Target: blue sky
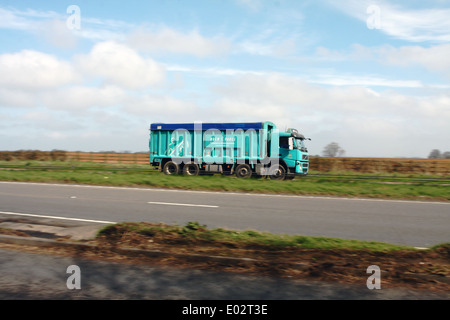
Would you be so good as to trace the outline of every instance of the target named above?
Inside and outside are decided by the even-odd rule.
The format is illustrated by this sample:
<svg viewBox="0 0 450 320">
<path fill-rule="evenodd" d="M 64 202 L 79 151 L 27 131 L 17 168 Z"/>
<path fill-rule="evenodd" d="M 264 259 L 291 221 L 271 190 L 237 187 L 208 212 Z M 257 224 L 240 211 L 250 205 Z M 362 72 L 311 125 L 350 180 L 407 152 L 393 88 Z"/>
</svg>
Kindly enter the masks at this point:
<svg viewBox="0 0 450 320">
<path fill-rule="evenodd" d="M 308 146 L 311 154 L 320 154 L 328 143 L 337 142 L 351 157 L 427 157 L 432 149 L 450 151 L 450 0 L 415 1 L 297 0 L 107 1 L 0 1 L 0 150 L 37 149 L 44 150 L 61 149 L 71 151 L 148 151 L 148 129 L 151 122 L 237 122 L 274 121 L 282 130 L 293 126 L 312 139 Z"/>
</svg>

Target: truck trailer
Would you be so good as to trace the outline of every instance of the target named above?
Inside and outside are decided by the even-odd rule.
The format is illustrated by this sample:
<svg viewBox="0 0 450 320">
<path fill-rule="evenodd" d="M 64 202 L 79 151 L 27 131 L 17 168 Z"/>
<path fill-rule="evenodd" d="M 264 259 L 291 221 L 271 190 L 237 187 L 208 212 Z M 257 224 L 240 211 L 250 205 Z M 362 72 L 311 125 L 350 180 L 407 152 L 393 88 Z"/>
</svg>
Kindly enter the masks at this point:
<svg viewBox="0 0 450 320">
<path fill-rule="evenodd" d="M 309 155 L 304 143 L 307 139 L 295 129 L 289 129 L 281 133 L 273 122 L 240 123 L 152 123 L 150 127 L 150 134 L 149 145 L 151 165 L 168 175 L 179 174 L 189 175 L 212 174 L 216 173 L 230 175 L 234 174 L 240 178 L 248 178 L 252 176 L 270 177 L 277 180 L 292 179 L 296 176 L 304 176 L 308 174 L 309 166 Z"/>
</svg>

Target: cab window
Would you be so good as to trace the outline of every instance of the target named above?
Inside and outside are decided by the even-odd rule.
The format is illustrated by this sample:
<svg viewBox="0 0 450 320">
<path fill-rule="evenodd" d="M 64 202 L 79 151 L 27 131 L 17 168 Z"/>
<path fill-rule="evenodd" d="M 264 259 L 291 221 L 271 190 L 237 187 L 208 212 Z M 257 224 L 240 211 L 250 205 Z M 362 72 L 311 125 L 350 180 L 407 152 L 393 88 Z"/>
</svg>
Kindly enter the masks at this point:
<svg viewBox="0 0 450 320">
<path fill-rule="evenodd" d="M 289 149 L 289 137 L 281 137 L 280 140 L 280 148 Z"/>
</svg>

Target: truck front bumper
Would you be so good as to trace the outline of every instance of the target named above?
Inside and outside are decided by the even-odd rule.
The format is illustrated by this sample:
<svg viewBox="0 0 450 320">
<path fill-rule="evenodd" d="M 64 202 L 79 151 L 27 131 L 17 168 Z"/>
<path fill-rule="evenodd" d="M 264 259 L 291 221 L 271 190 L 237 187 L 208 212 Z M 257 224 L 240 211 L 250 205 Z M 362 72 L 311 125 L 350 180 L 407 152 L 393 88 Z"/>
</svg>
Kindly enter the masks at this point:
<svg viewBox="0 0 450 320">
<path fill-rule="evenodd" d="M 305 176 L 308 174 L 309 164 L 308 162 L 302 161 L 298 161 L 295 167 L 289 168 L 288 176 Z"/>
</svg>

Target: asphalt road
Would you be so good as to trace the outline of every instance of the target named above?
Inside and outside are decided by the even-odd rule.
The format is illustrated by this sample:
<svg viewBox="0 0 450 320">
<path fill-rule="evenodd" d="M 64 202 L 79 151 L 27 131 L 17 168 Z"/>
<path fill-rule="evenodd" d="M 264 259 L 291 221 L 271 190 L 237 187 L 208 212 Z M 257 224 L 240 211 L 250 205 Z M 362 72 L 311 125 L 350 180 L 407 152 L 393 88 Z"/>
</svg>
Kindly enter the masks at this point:
<svg viewBox="0 0 450 320">
<path fill-rule="evenodd" d="M 163 189 L 107 187 L 80 185 L 35 183 L 0 182 L 0 215 L 13 213 L 50 216 L 67 219 L 79 219 L 105 223 L 127 221 L 138 221 L 159 222 L 183 225 L 190 221 L 197 221 L 211 228 L 221 227 L 241 230 L 250 229 L 279 233 L 334 237 L 385 242 L 420 247 L 429 247 L 436 244 L 450 241 L 450 203 L 440 202 L 364 199 L 327 197 L 278 195 L 171 190 Z"/>
</svg>

